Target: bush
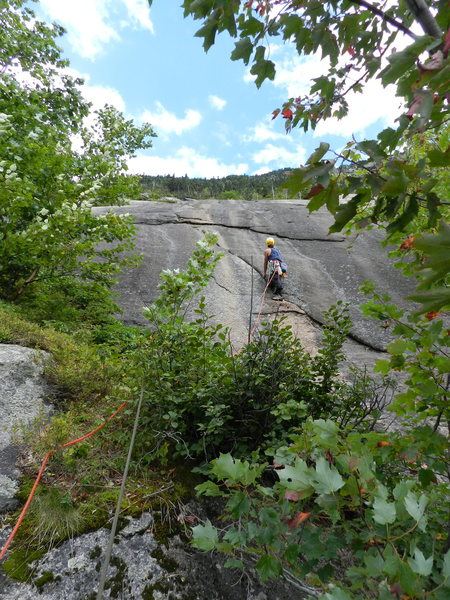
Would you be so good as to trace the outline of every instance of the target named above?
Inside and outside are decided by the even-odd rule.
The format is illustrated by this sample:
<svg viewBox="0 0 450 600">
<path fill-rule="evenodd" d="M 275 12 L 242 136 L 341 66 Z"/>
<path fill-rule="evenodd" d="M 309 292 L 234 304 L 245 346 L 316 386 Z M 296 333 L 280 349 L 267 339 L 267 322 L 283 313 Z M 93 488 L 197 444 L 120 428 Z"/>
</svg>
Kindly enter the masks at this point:
<svg viewBox="0 0 450 600">
<path fill-rule="evenodd" d="M 145 402 L 142 419 L 143 426 L 138 441 L 142 454 L 153 459 L 165 457 L 169 451 L 175 456 L 191 457 L 197 461 L 209 460 L 222 452 L 231 452 L 243 456 L 276 448 L 296 432 L 307 416 L 317 417 L 344 413 L 349 423 L 364 421 L 368 415 L 356 411 L 357 397 L 360 401 L 363 395 L 354 391 L 354 386 L 339 382 L 337 377 L 339 364 L 343 357 L 342 346 L 351 325 L 346 306 L 340 303 L 326 312 L 323 344 L 315 358 L 308 355 L 283 320 L 263 323 L 258 335 L 237 354 L 233 354 L 225 329 L 220 325 L 213 325 L 206 311 L 205 299 L 197 297 L 210 278 L 218 258 L 213 249 L 216 239 L 208 235 L 195 252 L 185 271 L 163 271 L 158 301 L 144 312 L 151 324 L 146 344 L 136 355 L 135 374 L 143 380 Z M 192 309 L 196 300 L 195 320 L 188 321 L 185 316 L 188 305 Z M 354 414 L 348 415 L 347 401 L 351 397 Z"/>
<path fill-rule="evenodd" d="M 208 521 L 194 527 L 194 546 L 204 550 L 218 550 L 230 556 L 225 566 L 243 568 L 251 557 L 262 580 L 278 577 L 285 571 L 306 591 L 323 592 L 322 600 L 358 600 L 363 599 L 393 600 L 399 598 L 445 600 L 450 594 L 450 554 L 445 526 L 449 508 L 448 487 L 441 478 L 449 466 L 445 457 L 446 439 L 428 427 L 412 430 L 407 434 L 343 433 L 333 421 L 306 421 L 299 435 L 292 436 L 289 445 L 279 449 L 276 456 L 276 484 L 268 488 L 263 476 L 268 464 L 243 461 L 226 454 L 212 461 L 210 469 L 211 479 L 196 487 L 199 494 L 224 498 L 227 503 L 219 524 L 215 525 Z M 432 477 L 422 480 L 415 476 L 421 468 Z"/>
</svg>

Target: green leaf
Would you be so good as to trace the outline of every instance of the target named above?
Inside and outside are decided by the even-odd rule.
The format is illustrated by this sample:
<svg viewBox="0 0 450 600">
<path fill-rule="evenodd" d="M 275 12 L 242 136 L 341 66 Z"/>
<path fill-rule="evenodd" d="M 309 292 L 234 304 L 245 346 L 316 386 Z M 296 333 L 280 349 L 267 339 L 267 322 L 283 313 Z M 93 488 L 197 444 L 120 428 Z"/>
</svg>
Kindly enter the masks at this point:
<svg viewBox="0 0 450 600">
<path fill-rule="evenodd" d="M 413 572 L 425 577 L 429 576 L 431 574 L 433 565 L 433 558 L 432 554 L 427 560 L 421 550 L 420 551 L 417 547 L 414 552 L 414 558 L 409 558 L 408 562 Z"/>
<path fill-rule="evenodd" d="M 391 503 L 381 498 L 375 498 L 373 504 L 374 516 L 374 520 L 378 523 L 382 525 L 389 524 L 394 522 L 396 518 L 396 512 L 395 503 Z"/>
<path fill-rule="evenodd" d="M 401 338 L 397 338 L 387 346 L 387 351 L 392 355 L 402 355 L 405 351 L 410 350 L 414 350 L 414 346 L 408 341 Z"/>
<path fill-rule="evenodd" d="M 286 489 L 304 493 L 305 497 L 310 494 L 315 490 L 312 486 L 312 474 L 313 470 L 309 467 L 307 465 L 304 460 L 297 456 L 294 466 L 287 466 L 282 469 L 277 470 L 280 481 Z"/>
<path fill-rule="evenodd" d="M 215 42 L 215 38 L 218 28 L 218 23 L 217 19 L 213 15 L 205 22 L 204 26 L 199 29 L 195 34 L 196 37 L 204 37 L 203 47 L 206 53 Z"/>
<path fill-rule="evenodd" d="M 213 549 L 216 545 L 218 541 L 218 534 L 217 530 L 211 523 L 208 519 L 204 525 L 198 525 L 192 528 L 193 537 L 192 544 L 199 549 L 209 551 Z"/>
<path fill-rule="evenodd" d="M 248 461 L 242 461 L 238 459 L 234 459 L 229 453 L 225 454 L 220 454 L 219 457 L 211 462 L 211 472 L 219 478 L 222 478 L 234 483 L 241 483 L 248 485 L 255 482 L 256 478 L 260 475 L 265 466 L 261 465 L 249 465 Z"/>
<path fill-rule="evenodd" d="M 226 568 L 233 568 L 244 569 L 244 565 L 242 561 L 238 559 L 233 558 L 229 558 L 224 564 L 225 569 Z"/>
<path fill-rule="evenodd" d="M 315 149 L 315 150 L 309 157 L 306 162 L 306 164 L 313 164 L 318 162 L 328 151 L 330 147 L 330 144 L 323 142 L 321 142 L 319 147 Z"/>
<path fill-rule="evenodd" d="M 450 577 L 450 548 L 446 553 L 443 558 L 442 573 L 443 577 L 446 579 Z"/>
<path fill-rule="evenodd" d="M 376 576 L 380 575 L 383 571 L 384 565 L 384 560 L 382 556 L 378 553 L 372 554 L 365 554 L 364 559 L 365 564 L 369 570 L 371 576 Z"/>
<path fill-rule="evenodd" d="M 353 597 L 349 595 L 343 590 L 339 588 L 335 587 L 330 591 L 325 593 L 320 596 L 320 600 L 353 600 Z"/>
<path fill-rule="evenodd" d="M 249 510 L 250 506 L 250 501 L 248 497 L 244 494 L 245 493 L 241 491 L 234 494 L 227 504 L 227 507 L 230 511 L 233 518 L 238 519 Z"/>
<path fill-rule="evenodd" d="M 421 310 L 415 311 L 415 314 L 430 313 L 450 308 L 450 289 L 448 288 L 439 287 L 432 290 L 420 292 L 414 294 L 407 297 L 408 300 L 422 304 Z"/>
<path fill-rule="evenodd" d="M 224 492 L 215 483 L 210 481 L 207 481 L 203 483 L 196 486 L 195 490 L 198 495 L 213 496 L 223 496 Z"/>
<path fill-rule="evenodd" d="M 241 59 L 243 60 L 244 64 L 248 64 L 251 55 L 253 51 L 253 45 L 250 38 L 246 37 L 242 39 L 235 43 L 235 48 L 231 54 L 231 58 L 233 61 Z"/>
<path fill-rule="evenodd" d="M 275 76 L 275 66 L 273 62 L 264 58 L 265 50 L 264 46 L 259 46 L 256 51 L 253 65 L 250 71 L 251 74 L 256 75 L 256 79 L 255 82 L 258 88 L 259 88 L 265 79 L 273 80 Z"/>
<path fill-rule="evenodd" d="M 331 468 L 325 458 L 321 457 L 316 461 L 316 469 L 314 475 L 316 491 L 320 494 L 331 494 L 341 488 L 345 483 L 339 472 L 335 468 Z"/>
<path fill-rule="evenodd" d="M 263 555 L 258 561 L 255 566 L 262 581 L 267 581 L 268 579 L 272 579 L 278 577 L 282 574 L 282 566 L 280 562 L 276 557 L 268 555 Z"/>
<path fill-rule="evenodd" d="M 358 194 L 346 203 L 341 205 L 340 206 L 335 216 L 335 223 L 329 228 L 329 233 L 339 232 L 356 215 L 360 202 L 365 199 L 365 194 Z"/>
<path fill-rule="evenodd" d="M 388 58 L 389 65 L 379 74 L 379 78 L 381 78 L 383 85 L 386 86 L 387 84 L 395 82 L 407 72 L 410 68 L 414 66 L 417 58 L 434 40 L 431 36 L 422 36 L 416 40 L 409 46 L 402 51 L 391 54 Z"/>
<path fill-rule="evenodd" d="M 324 449 L 332 449 L 336 447 L 339 437 L 339 426 L 333 421 L 329 419 L 326 420 L 322 419 L 315 419 L 311 425 L 311 430 L 314 436 L 314 441 Z"/>
<path fill-rule="evenodd" d="M 429 163 L 431 167 L 450 167 L 450 147 L 444 152 L 438 149 L 433 149 L 428 152 L 427 156 Z"/>
<path fill-rule="evenodd" d="M 428 502 L 428 498 L 423 494 L 418 501 L 417 496 L 413 492 L 409 491 L 404 499 L 405 507 L 410 516 L 416 521 L 419 522 L 423 515 Z"/>
</svg>

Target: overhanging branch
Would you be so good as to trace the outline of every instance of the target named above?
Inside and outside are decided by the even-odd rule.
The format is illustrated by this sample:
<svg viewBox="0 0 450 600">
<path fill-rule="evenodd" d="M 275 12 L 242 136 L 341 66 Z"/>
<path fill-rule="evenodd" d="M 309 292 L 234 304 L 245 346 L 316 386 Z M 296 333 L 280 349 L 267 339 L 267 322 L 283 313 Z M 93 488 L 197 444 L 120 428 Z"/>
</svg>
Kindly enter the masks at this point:
<svg viewBox="0 0 450 600">
<path fill-rule="evenodd" d="M 371 4 L 365 0 L 348 0 L 351 2 L 365 8 L 374 14 L 381 17 L 385 21 L 412 38 L 416 40 L 417 36 L 414 33 L 399 21 L 391 17 L 386 13 L 377 7 Z"/>
</svg>

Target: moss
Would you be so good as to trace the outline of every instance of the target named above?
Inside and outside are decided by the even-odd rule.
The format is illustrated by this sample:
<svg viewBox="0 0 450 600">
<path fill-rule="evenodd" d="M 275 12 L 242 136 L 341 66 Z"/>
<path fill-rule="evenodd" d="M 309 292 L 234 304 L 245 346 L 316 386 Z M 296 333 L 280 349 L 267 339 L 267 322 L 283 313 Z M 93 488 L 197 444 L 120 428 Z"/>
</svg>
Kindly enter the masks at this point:
<svg viewBox="0 0 450 600">
<path fill-rule="evenodd" d="M 164 553 L 160 547 L 158 547 L 151 552 L 151 556 L 156 559 L 158 563 L 166 572 L 171 573 L 175 572 L 179 566 L 178 562 L 168 556 Z"/>
<path fill-rule="evenodd" d="M 40 577 L 34 580 L 34 584 L 39 591 L 41 591 L 41 590 L 45 584 L 55 580 L 54 574 L 48 571 L 44 571 Z"/>
<path fill-rule="evenodd" d="M 100 546 L 96 546 L 91 552 L 89 555 L 89 558 L 92 559 L 98 558 L 101 554 L 102 550 L 101 550 Z"/>
<path fill-rule="evenodd" d="M 112 556 L 110 560 L 110 565 L 116 568 L 116 574 L 108 579 L 105 585 L 105 589 L 110 589 L 110 598 L 116 598 L 121 597 L 124 591 L 123 585 L 124 581 L 127 571 L 126 563 L 121 559 L 116 556 Z"/>
<path fill-rule="evenodd" d="M 30 563 L 42 557 L 45 553 L 44 549 L 33 550 L 27 549 L 17 549 L 12 552 L 7 560 L 2 565 L 3 570 L 9 577 L 22 582 L 27 582 L 32 578 L 35 571 L 35 567 L 30 566 Z"/>
<path fill-rule="evenodd" d="M 160 580 L 154 584 L 150 584 L 145 587 L 142 593 L 142 600 L 155 600 L 155 596 L 154 593 L 155 591 L 159 592 L 167 597 L 170 591 L 170 587 L 168 583 Z M 157 595 L 158 598 L 162 596 Z"/>
</svg>

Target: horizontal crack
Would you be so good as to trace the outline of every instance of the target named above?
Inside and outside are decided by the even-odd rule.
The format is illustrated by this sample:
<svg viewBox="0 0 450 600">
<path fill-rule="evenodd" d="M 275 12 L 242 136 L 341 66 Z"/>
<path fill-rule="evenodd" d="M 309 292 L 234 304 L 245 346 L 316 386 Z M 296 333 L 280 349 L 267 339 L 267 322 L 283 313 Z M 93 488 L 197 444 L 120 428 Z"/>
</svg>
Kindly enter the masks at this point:
<svg viewBox="0 0 450 600">
<path fill-rule="evenodd" d="M 211 227 L 219 227 L 249 231 L 260 234 L 265 234 L 267 233 L 265 229 L 258 229 L 248 226 L 235 225 L 222 223 L 217 223 L 212 221 L 208 221 L 198 218 L 186 218 L 176 213 L 177 220 L 165 220 L 157 219 L 153 222 L 135 220 L 135 224 L 148 225 L 175 224 L 200 225 Z M 275 233 L 276 236 L 281 239 L 287 239 L 293 241 L 299 241 L 306 242 L 310 241 L 330 243 L 343 242 L 348 241 L 344 238 L 318 237 L 306 237 L 306 238 L 290 236 L 282 233 Z"/>
</svg>

